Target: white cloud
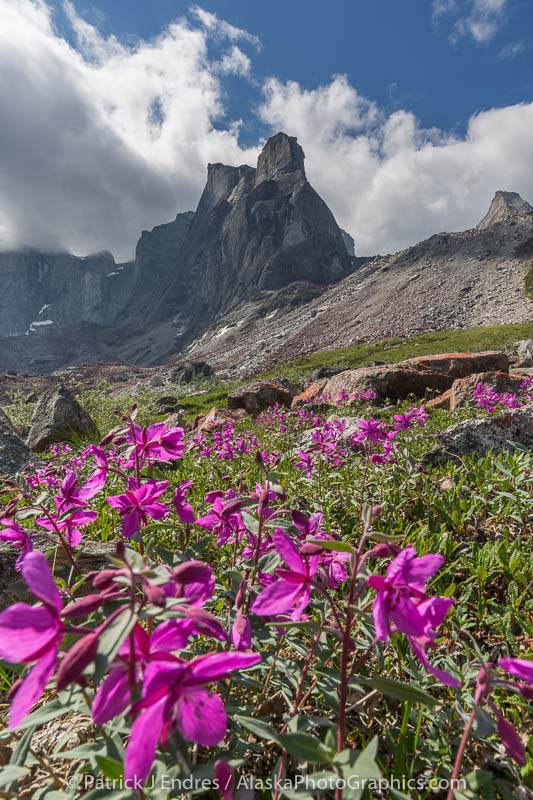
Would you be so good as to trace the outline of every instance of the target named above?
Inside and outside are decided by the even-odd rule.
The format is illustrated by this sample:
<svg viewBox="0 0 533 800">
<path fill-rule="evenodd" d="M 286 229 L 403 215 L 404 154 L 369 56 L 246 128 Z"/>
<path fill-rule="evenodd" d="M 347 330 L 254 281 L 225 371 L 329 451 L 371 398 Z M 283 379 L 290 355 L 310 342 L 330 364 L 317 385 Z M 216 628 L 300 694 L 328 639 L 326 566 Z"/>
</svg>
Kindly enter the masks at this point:
<svg viewBox="0 0 533 800">
<path fill-rule="evenodd" d="M 76 38 L 76 50 L 57 34 L 51 10 L 43 0 L 0 0 L 0 201 L 0 233 L 5 245 L 22 244 L 65 248 L 81 253 L 109 247 L 119 258 L 130 257 L 141 230 L 172 218 L 177 211 L 195 207 L 205 180 L 207 161 L 221 161 L 237 164 L 256 160 L 257 150 L 247 151 L 238 145 L 238 126 L 224 119 L 223 91 L 215 62 L 208 55 L 209 25 L 195 26 L 180 18 L 154 40 L 125 45 L 113 37 L 104 38 L 95 27 L 80 19 L 71 3 L 65 7 Z M 242 75 L 246 58 L 238 59 L 233 41 L 243 37 L 237 29 L 213 22 L 220 49 L 224 47 L 224 37 L 230 40 L 229 61 Z"/>
<path fill-rule="evenodd" d="M 252 63 L 250 58 L 237 46 L 233 46 L 230 51 L 226 52 L 222 57 L 218 66 L 220 71 L 224 74 L 233 74 L 245 77 L 249 76 L 251 72 Z"/>
<path fill-rule="evenodd" d="M 103 37 L 95 26 L 80 19 L 72 5 L 66 8 L 76 39 L 76 48 L 59 36 L 45 0 L 0 0 L 0 242 L 66 248 L 81 254 L 107 247 L 119 258 L 130 257 L 141 230 L 171 219 L 177 212 L 195 207 L 205 182 L 207 162 L 255 163 L 260 146 L 245 148 L 239 141 L 239 123 L 224 116 L 224 74 L 231 72 L 253 80 L 253 64 L 243 48 L 257 44 L 254 37 L 197 8 L 191 20 L 178 19 L 154 40 L 125 44 L 114 37 Z M 357 238 L 359 253 L 391 252 L 443 229 L 460 229 L 475 224 L 484 214 L 495 189 L 518 190 L 527 200 L 533 201 L 533 103 L 489 110 L 471 118 L 465 138 L 452 137 L 441 131 L 423 129 L 408 108 L 387 115 L 340 75 L 323 86 L 311 89 L 272 78 L 264 82 L 259 115 L 267 129 L 297 135 L 305 151 L 308 177 L 330 206 L 342 226 Z"/>
<path fill-rule="evenodd" d="M 286 84 L 271 80 L 265 88 L 265 100 L 260 110 L 261 116 L 274 130 L 283 129 L 299 137 L 306 154 L 306 168 L 313 184 L 330 205 L 340 225 L 356 237 L 359 254 L 395 251 L 441 230 L 459 230 L 477 224 L 485 212 L 495 191 L 501 189 L 519 191 L 526 199 L 533 200 L 533 103 L 486 111 L 471 118 L 465 138 L 454 138 L 436 130 L 422 130 L 412 113 L 399 110 L 387 118 L 361 98 L 345 78 L 338 77 L 328 85 L 309 92 L 293 82 Z"/>
<path fill-rule="evenodd" d="M 516 41 L 508 44 L 501 49 L 498 54 L 499 59 L 504 60 L 513 60 L 521 55 L 528 50 L 529 46 L 528 44 L 522 41 Z"/>
<path fill-rule="evenodd" d="M 508 7 L 508 0 L 433 0 L 433 15 L 435 20 L 450 14 L 455 20 L 451 38 L 455 41 L 461 37 L 466 36 L 472 37 L 477 43 L 484 44 L 491 40 L 505 21 L 505 13 Z"/>
</svg>

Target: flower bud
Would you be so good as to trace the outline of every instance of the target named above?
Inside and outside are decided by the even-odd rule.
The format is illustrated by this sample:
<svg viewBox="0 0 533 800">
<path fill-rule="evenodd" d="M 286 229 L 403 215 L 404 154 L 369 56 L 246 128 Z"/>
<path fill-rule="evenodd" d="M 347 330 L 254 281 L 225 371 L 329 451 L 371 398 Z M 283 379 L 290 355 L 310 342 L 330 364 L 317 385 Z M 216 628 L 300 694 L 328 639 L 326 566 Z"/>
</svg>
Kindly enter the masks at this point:
<svg viewBox="0 0 533 800">
<path fill-rule="evenodd" d="M 71 683 L 76 682 L 80 679 L 84 670 L 96 657 L 98 645 L 98 634 L 91 632 L 76 642 L 63 658 L 57 673 L 56 682 L 58 691 L 60 691 Z"/>
</svg>

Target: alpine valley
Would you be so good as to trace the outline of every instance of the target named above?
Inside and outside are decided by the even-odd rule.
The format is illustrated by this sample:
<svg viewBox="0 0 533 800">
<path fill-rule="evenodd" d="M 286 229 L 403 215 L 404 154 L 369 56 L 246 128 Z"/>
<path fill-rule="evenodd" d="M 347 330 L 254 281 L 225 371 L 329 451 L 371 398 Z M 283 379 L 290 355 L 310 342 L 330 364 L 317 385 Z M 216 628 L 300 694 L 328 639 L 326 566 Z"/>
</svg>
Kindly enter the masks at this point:
<svg viewBox="0 0 533 800">
<path fill-rule="evenodd" d="M 438 234 L 395 255 L 356 257 L 354 239 L 339 227 L 328 207 L 308 181 L 304 165 L 304 153 L 295 138 L 280 132 L 267 141 L 255 167 L 208 164 L 206 185 L 195 212 L 179 213 L 173 221 L 142 232 L 133 262 L 117 263 L 109 251 L 81 257 L 64 252 L 49 253 L 27 248 L 0 253 L 0 371 L 44 375 L 79 364 L 176 365 L 186 362 L 208 362 L 215 371 L 234 378 L 251 376 L 296 356 L 392 336 L 408 337 L 426 331 L 526 322 L 533 317 L 533 208 L 516 193 L 498 190 L 485 217 L 474 230 Z"/>
</svg>

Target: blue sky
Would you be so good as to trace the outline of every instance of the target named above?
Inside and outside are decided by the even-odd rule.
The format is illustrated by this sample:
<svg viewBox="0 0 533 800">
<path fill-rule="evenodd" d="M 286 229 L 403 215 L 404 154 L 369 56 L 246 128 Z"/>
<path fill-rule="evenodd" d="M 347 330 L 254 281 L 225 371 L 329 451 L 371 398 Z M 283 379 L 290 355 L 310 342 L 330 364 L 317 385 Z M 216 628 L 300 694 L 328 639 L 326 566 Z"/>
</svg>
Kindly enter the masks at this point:
<svg viewBox="0 0 533 800">
<path fill-rule="evenodd" d="M 198 4 L 173 0 L 0 0 L 0 202 L 0 248 L 24 245 L 66 249 L 79 254 L 109 248 L 119 260 L 132 257 L 140 232 L 173 218 L 177 212 L 196 208 L 210 162 L 254 165 L 266 138 L 281 129 L 297 137 L 305 152 L 307 176 L 331 208 L 340 225 L 355 237 L 359 255 L 396 251 L 440 231 L 471 228 L 483 217 L 496 190 L 517 191 L 533 203 L 533 1 L 525 0 L 198 0 Z"/>
<path fill-rule="evenodd" d="M 258 81 L 272 74 L 283 80 L 295 80 L 310 88 L 328 82 L 334 74 L 344 73 L 361 94 L 376 102 L 386 111 L 407 107 L 414 112 L 424 127 L 436 127 L 450 131 L 464 131 L 471 115 L 484 109 L 533 100 L 533 3 L 529 0 L 517 0 L 507 3 L 504 12 L 494 20 L 495 30 L 488 38 L 477 41 L 468 30 L 458 36 L 457 23 L 469 18 L 469 2 L 460 0 L 455 11 L 439 14 L 430 0 L 253 0 L 206 0 L 199 5 L 234 25 L 258 36 L 262 46 L 254 56 L 254 76 Z M 155 37 L 175 18 L 186 14 L 192 3 L 179 0 L 98 0 L 93 6 L 77 4 L 81 13 L 98 24 L 101 30 L 121 36 Z M 228 115 L 245 119 L 244 137 L 252 141 L 260 128 L 252 112 L 257 93 L 249 84 L 235 80 L 227 90 Z"/>
</svg>

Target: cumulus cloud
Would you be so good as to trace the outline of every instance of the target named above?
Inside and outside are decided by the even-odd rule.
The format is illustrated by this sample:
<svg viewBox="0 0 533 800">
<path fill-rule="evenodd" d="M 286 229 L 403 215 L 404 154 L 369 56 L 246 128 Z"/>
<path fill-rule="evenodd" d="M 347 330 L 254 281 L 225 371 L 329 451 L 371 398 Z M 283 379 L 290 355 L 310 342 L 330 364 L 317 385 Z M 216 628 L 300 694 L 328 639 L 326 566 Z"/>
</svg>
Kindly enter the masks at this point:
<svg viewBox="0 0 533 800">
<path fill-rule="evenodd" d="M 489 42 L 498 31 L 505 19 L 505 12 L 508 6 L 508 0 L 433 0 L 433 15 L 436 20 L 447 15 L 452 15 L 455 21 L 452 36 L 452 41 L 464 36 L 469 36 L 478 43 L 483 44 Z"/>
<path fill-rule="evenodd" d="M 141 230 L 172 218 L 177 211 L 195 207 L 205 179 L 207 161 L 224 161 L 229 164 L 255 160 L 258 151 L 239 147 L 238 124 L 224 119 L 223 90 L 217 68 L 219 56 L 209 56 L 210 36 L 217 36 L 221 53 L 228 42 L 226 62 L 222 56 L 223 71 L 246 72 L 246 58 L 234 43 L 250 36 L 209 16 L 195 24 L 179 18 L 154 40 L 125 45 L 112 36 L 106 37 L 78 16 L 71 2 L 64 7 L 74 33 L 76 48 L 57 33 L 51 9 L 44 0 L 0 0 L 0 110 L 0 235 L 5 245 L 27 244 L 50 248 L 64 247 L 80 254 L 107 247 L 120 258 L 130 257 Z"/>
<path fill-rule="evenodd" d="M 390 252 L 402 248 L 438 231 L 463 229 L 477 224 L 485 212 L 495 191 L 499 189 L 518 191 L 527 199 L 533 200 L 533 140 L 530 135 L 533 124 L 533 104 L 518 105 L 483 112 L 471 118 L 466 136 L 460 139 L 435 130 L 422 129 L 413 114 L 402 109 L 387 117 L 357 93 L 345 77 L 336 77 L 329 85 L 310 91 L 293 82 L 287 84 L 271 79 L 265 87 L 265 100 L 259 111 L 263 120 L 274 129 L 284 129 L 298 136 L 305 149 L 307 174 L 333 210 L 340 225 L 355 236 L 359 254 Z"/>
<path fill-rule="evenodd" d="M 305 151 L 308 177 L 329 204 L 340 225 L 355 236 L 360 254 L 395 251 L 440 230 L 461 229 L 475 224 L 483 215 L 496 189 L 518 190 L 527 200 L 533 200 L 533 103 L 485 111 L 471 118 L 466 135 L 460 138 L 435 129 L 423 129 L 408 108 L 388 114 L 358 92 L 345 76 L 336 76 L 323 86 L 310 88 L 272 78 L 260 83 L 252 68 L 257 38 L 197 7 L 188 18 L 178 19 L 153 40 L 125 43 L 112 36 L 104 37 L 95 26 L 82 19 L 70 2 L 64 6 L 74 38 L 71 44 L 59 34 L 46 0 L 0 0 L 0 241 L 7 245 L 31 245 L 47 248 L 64 248 L 82 254 L 105 248 L 123 259 L 131 256 L 140 231 L 173 218 L 178 211 L 195 208 L 205 182 L 207 162 L 255 164 L 262 141 L 245 148 L 239 138 L 240 123 L 225 117 L 225 75 L 239 75 L 259 86 L 262 96 L 256 111 L 266 134 L 283 130 L 298 137 Z"/>
</svg>

